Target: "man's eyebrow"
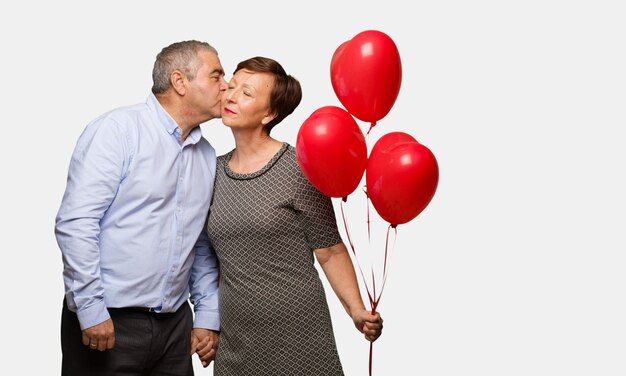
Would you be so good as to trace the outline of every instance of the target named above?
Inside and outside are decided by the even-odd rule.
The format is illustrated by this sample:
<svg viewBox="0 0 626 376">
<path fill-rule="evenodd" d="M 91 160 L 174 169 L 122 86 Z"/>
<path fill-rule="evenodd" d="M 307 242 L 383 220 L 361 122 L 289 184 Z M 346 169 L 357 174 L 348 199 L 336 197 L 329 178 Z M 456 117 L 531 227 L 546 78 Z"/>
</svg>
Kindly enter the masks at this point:
<svg viewBox="0 0 626 376">
<path fill-rule="evenodd" d="M 211 75 L 217 73 L 221 75 L 224 75 L 225 73 L 223 69 L 214 69 L 211 73 Z"/>
</svg>

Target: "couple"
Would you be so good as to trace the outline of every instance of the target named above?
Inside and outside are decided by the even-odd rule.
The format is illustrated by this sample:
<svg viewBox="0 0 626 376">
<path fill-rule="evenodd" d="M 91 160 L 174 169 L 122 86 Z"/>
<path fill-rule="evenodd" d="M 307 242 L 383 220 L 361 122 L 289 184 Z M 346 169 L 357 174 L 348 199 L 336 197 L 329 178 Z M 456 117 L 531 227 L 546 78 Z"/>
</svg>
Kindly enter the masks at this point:
<svg viewBox="0 0 626 376">
<path fill-rule="evenodd" d="M 338 232 L 331 201 L 310 184 L 299 169 L 293 147 L 270 137 L 270 130 L 296 109 L 302 97 L 300 83 L 271 58 L 257 57 L 240 62 L 228 84 L 216 50 L 206 42 L 182 41 L 164 48 L 155 58 L 152 93 L 145 103 L 113 110 L 93 120 L 80 136 L 70 162 L 67 185 L 57 217 L 55 231 L 63 259 L 65 292 L 61 325 L 62 375 L 194 375 L 190 354 L 197 353 L 205 367 L 215 358 L 215 375 L 343 375 L 335 343 L 329 311 L 322 284 L 314 265 L 314 254 L 333 289 L 356 326 L 370 342 L 376 340 L 382 332 L 382 318 L 367 311 L 362 301 L 352 263 Z M 199 124 L 218 117 L 232 130 L 236 148 L 218 159 L 214 149 L 202 135 Z"/>
</svg>

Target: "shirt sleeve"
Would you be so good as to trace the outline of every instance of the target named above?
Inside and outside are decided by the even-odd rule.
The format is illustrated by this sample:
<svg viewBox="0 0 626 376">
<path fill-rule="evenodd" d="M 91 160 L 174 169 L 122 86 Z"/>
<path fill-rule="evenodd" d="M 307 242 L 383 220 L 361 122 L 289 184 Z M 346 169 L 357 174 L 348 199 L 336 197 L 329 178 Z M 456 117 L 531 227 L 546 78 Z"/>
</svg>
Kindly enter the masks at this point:
<svg viewBox="0 0 626 376">
<path fill-rule="evenodd" d="M 82 330 L 105 321 L 110 317 L 106 308 L 100 273 L 100 251 L 99 246 L 100 222 L 114 199 L 128 162 L 129 153 L 127 132 L 116 123 L 104 116 L 89 124 L 79 138 L 71 159 L 68 173 L 66 189 L 56 218 L 55 235 L 63 256 L 64 272 L 63 272 L 66 295 L 74 301 Z"/>
<path fill-rule="evenodd" d="M 202 230 L 194 247 L 193 253 L 195 254 L 194 261 L 192 267 L 189 285 L 190 291 L 190 298 L 193 305 L 195 314 L 194 323 L 194 328 L 201 328 L 219 331 L 220 329 L 219 320 L 219 290 L 218 286 L 219 270 L 218 260 L 208 237 L 207 230 L 207 221 Z"/>
<path fill-rule="evenodd" d="M 294 207 L 299 213 L 302 221 L 302 225 L 309 245 L 313 250 L 332 246 L 342 242 L 338 229 L 332 202 L 330 197 L 325 195 L 312 185 L 304 175 L 295 161 L 296 166 L 295 169 L 295 186 Z"/>
</svg>

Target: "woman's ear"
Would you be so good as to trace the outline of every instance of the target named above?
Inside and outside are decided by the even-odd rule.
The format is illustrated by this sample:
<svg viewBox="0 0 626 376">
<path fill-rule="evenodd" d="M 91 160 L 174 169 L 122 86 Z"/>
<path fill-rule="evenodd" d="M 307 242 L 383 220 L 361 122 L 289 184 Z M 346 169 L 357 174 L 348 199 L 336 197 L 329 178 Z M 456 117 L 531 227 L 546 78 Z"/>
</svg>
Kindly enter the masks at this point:
<svg viewBox="0 0 626 376">
<path fill-rule="evenodd" d="M 275 119 L 277 115 L 274 113 L 269 113 L 262 118 L 261 122 L 263 125 L 267 125 L 270 122 Z"/>
</svg>

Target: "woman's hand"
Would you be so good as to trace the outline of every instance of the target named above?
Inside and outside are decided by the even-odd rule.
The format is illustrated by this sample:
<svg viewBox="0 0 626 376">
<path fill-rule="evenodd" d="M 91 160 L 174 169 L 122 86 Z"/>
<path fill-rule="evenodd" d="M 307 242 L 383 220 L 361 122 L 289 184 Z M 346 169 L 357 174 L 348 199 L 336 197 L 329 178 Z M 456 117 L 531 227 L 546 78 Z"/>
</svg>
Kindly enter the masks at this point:
<svg viewBox="0 0 626 376">
<path fill-rule="evenodd" d="M 375 342 L 382 333 L 383 325 L 383 320 L 378 312 L 377 312 L 372 315 L 368 310 L 364 309 L 359 309 L 352 313 L 351 316 L 355 326 L 360 332 L 364 334 L 366 339 L 371 342 Z"/>
</svg>

